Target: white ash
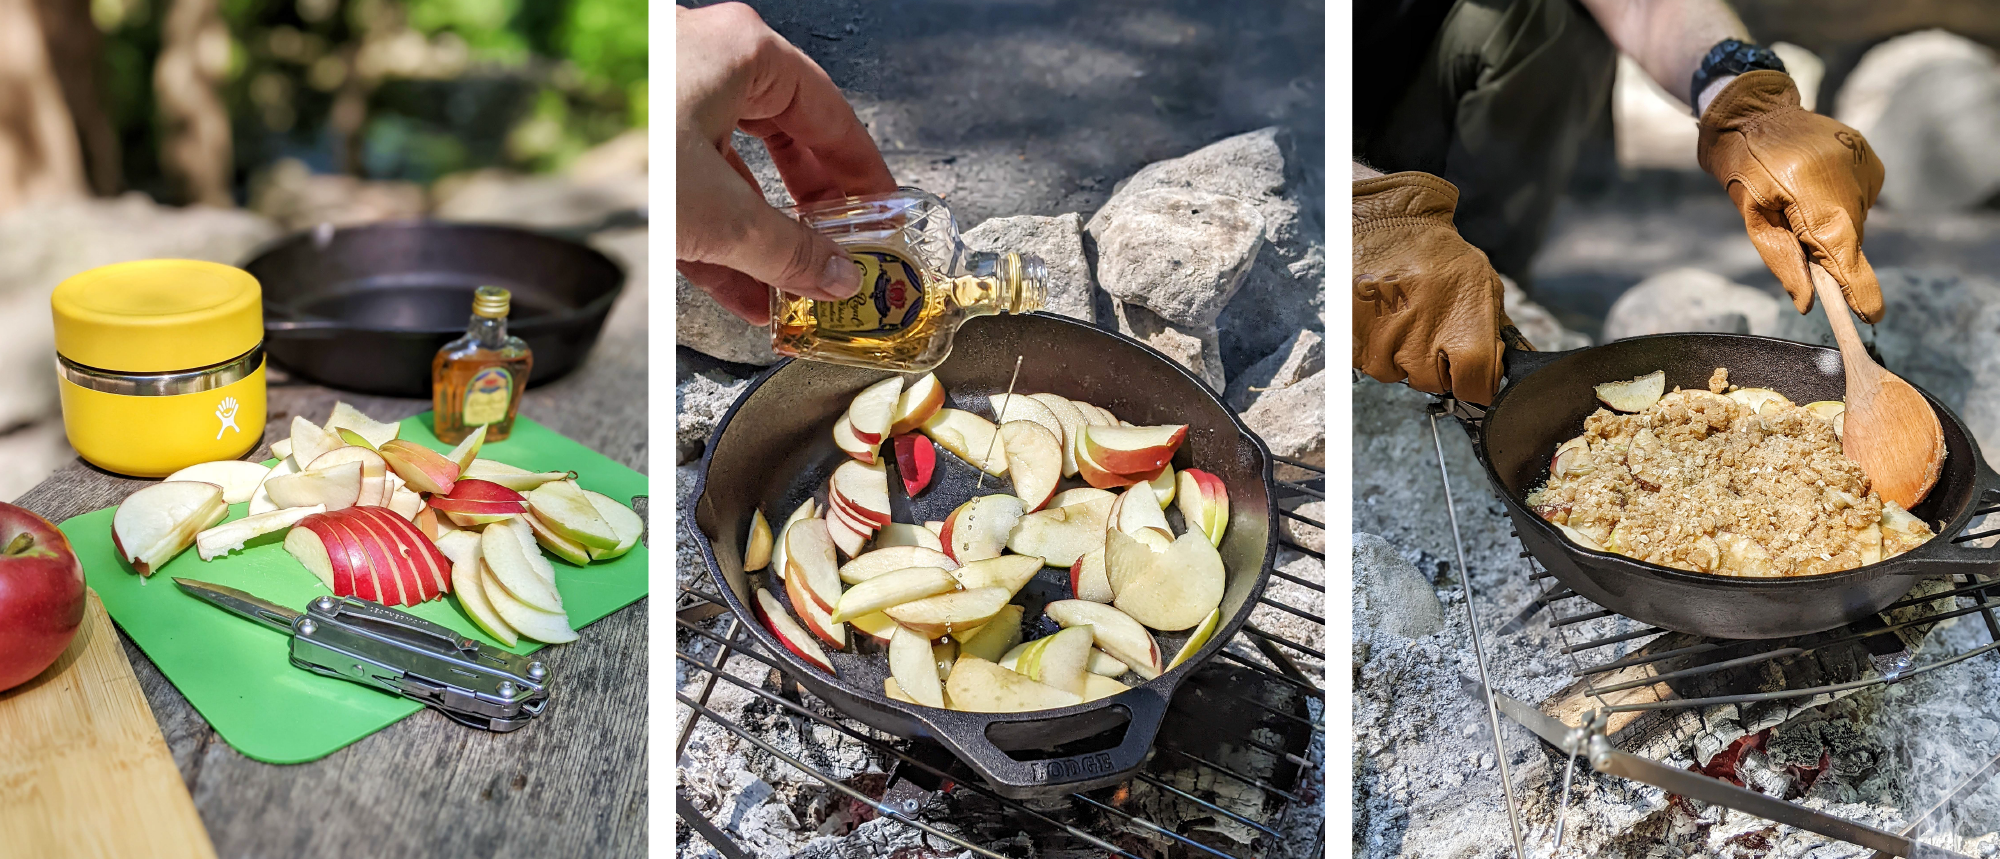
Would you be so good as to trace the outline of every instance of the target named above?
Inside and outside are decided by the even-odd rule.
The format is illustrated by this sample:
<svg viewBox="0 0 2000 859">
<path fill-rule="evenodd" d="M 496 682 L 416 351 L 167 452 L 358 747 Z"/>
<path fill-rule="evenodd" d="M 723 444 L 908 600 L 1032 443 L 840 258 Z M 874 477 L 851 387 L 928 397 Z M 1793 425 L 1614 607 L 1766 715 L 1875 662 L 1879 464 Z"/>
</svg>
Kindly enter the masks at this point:
<svg viewBox="0 0 2000 859">
<path fill-rule="evenodd" d="M 697 461 L 705 450 L 707 442 L 723 416 L 742 393 L 748 383 L 746 379 L 737 379 L 720 370 L 710 370 L 706 372 L 689 374 L 678 380 L 676 387 L 676 410 L 677 430 L 676 447 L 678 464 L 684 465 Z"/>
</svg>

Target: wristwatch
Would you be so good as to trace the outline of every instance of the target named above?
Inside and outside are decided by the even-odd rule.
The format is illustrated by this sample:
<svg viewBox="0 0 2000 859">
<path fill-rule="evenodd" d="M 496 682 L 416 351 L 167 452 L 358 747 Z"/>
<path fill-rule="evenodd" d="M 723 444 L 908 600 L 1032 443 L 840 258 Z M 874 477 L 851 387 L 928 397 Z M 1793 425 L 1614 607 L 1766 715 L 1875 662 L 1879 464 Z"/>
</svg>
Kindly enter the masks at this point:
<svg viewBox="0 0 2000 859">
<path fill-rule="evenodd" d="M 1702 94 L 1714 80 L 1756 70 L 1786 71 L 1784 64 L 1776 53 L 1765 47 L 1732 39 L 1725 39 L 1710 49 L 1693 75 L 1689 101 L 1699 118 L 1699 101 Z"/>
</svg>

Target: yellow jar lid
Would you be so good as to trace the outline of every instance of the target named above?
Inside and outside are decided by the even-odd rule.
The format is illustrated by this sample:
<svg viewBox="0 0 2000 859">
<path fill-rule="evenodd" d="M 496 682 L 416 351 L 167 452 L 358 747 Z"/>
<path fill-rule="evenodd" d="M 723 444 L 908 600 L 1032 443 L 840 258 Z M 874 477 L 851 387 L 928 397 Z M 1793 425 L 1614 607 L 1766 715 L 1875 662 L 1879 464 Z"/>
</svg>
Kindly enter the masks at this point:
<svg viewBox="0 0 2000 859">
<path fill-rule="evenodd" d="M 161 259 L 107 265 L 72 276 L 56 287 L 51 298 L 56 349 L 63 358 L 93 368 L 131 373 L 178 372 L 218 364 L 248 352 L 264 338 L 260 286 L 255 277 L 238 268 L 206 261 Z"/>
</svg>

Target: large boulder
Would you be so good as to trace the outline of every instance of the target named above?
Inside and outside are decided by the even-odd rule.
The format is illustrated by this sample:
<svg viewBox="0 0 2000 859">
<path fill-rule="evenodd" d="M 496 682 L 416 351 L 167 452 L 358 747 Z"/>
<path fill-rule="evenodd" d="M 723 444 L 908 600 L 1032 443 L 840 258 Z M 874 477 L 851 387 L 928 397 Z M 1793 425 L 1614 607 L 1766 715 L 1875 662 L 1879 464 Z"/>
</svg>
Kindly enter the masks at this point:
<svg viewBox="0 0 2000 859">
<path fill-rule="evenodd" d="M 1095 305 L 1096 282 L 1082 244 L 1082 219 L 1076 212 L 1054 217 L 1029 215 L 988 219 L 962 235 L 965 245 L 976 251 L 1011 252 L 1036 255 L 1046 264 L 1048 276 L 1047 293 L 1042 309 L 1088 322 L 1096 322 Z"/>
<path fill-rule="evenodd" d="M 1240 412 L 1248 409 L 1257 396 L 1264 392 L 1288 387 L 1325 370 L 1325 343 L 1319 331 L 1308 329 L 1300 331 L 1294 340 L 1283 348 L 1269 355 L 1231 381 L 1226 398 L 1230 406 Z"/>
<path fill-rule="evenodd" d="M 1235 197 L 1189 189 L 1161 188 L 1121 195 L 1092 221 L 1097 248 L 1097 275 L 1107 291 L 1119 301 L 1145 307 L 1176 326 L 1198 328 L 1213 326 L 1248 272 L 1263 241 L 1264 221 L 1254 206 Z"/>
<path fill-rule="evenodd" d="M 1326 456 L 1326 372 L 1322 370 L 1290 385 L 1258 393 L 1242 416 L 1245 423 L 1262 438 L 1273 454 L 1324 467 Z M 1304 476 L 1291 466 L 1280 466 L 1277 471 L 1280 478 L 1294 479 Z"/>
<path fill-rule="evenodd" d="M 1504 309 L 1522 335 L 1540 351 L 1563 351 L 1591 346 L 1590 336 L 1566 328 L 1550 311 L 1529 299 L 1525 292 L 1509 278 L 1503 275 Z"/>
<path fill-rule="evenodd" d="M 1118 331 L 1146 343 L 1192 372 L 1213 390 L 1220 391 L 1224 389 L 1225 378 L 1216 331 L 1213 326 L 1180 326 L 1140 305 L 1113 301 L 1113 316 Z"/>
<path fill-rule="evenodd" d="M 1889 208 L 1914 212 L 1976 209 L 2000 193 L 2000 152 L 1992 144 L 2000 135 L 2000 64 L 1989 49 L 1960 36 L 1937 29 L 1896 37 L 1870 50 L 1842 86 L 1836 116 L 1863 133 L 1882 161 L 1891 180 L 1884 184 L 1879 201 Z"/>
<path fill-rule="evenodd" d="M 706 293 L 677 272 L 675 277 L 676 323 L 676 343 L 725 361 L 763 366 L 775 363 L 779 358 L 772 350 L 768 328 L 747 323 L 724 308 Z"/>
<path fill-rule="evenodd" d="M 1620 295 L 1607 315 L 1602 334 L 1605 342 L 1656 333 L 1701 332 L 1751 333 L 1776 337 L 1783 317 L 1798 316 L 1787 301 L 1755 288 L 1735 283 L 1720 275 L 1694 268 L 1679 268 L 1651 276 Z"/>
</svg>

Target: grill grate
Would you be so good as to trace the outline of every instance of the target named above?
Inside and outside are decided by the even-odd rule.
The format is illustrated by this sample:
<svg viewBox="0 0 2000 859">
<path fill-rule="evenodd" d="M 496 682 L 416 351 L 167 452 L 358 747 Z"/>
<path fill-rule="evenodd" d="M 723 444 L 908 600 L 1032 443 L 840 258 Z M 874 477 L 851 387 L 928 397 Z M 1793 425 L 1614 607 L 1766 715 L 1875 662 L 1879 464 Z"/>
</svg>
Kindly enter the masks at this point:
<svg viewBox="0 0 2000 859">
<path fill-rule="evenodd" d="M 1271 856 L 1323 856 L 1323 835 L 1316 833 L 1299 844 L 1271 825 L 1289 807 L 1321 803 L 1318 787 L 1300 777 L 1323 766 L 1325 695 L 1319 681 L 1300 669 L 1291 653 L 1324 662 L 1322 651 L 1248 624 L 1201 670 L 1184 682 L 1174 701 L 1197 697 L 1205 689 L 1248 712 L 1228 742 L 1260 750 L 1285 763 L 1277 773 L 1283 784 L 1232 767 L 1207 755 L 1215 731 L 1212 720 L 1191 721 L 1171 709 L 1147 767 L 1127 784 L 1030 803 L 1001 797 L 940 747 L 888 737 L 860 723 L 823 714 L 804 704 L 804 692 L 780 671 L 780 693 L 730 673 L 730 659 L 748 660 L 760 670 L 780 668 L 704 580 L 701 587 L 683 587 L 677 605 L 678 659 L 702 675 L 698 692 L 675 694 L 687 715 L 677 738 L 676 759 L 682 758 L 698 724 L 704 719 L 876 813 L 922 832 L 933 842 L 987 857 L 1006 856 L 928 823 L 912 803 L 896 804 L 883 798 L 901 782 L 996 812 L 1019 831 L 1036 834 L 1051 848 L 1066 848 L 1131 859 L 1153 859 L 1160 854 L 1101 835 L 1110 830 L 1143 831 L 1172 845 L 1164 855 L 1246 859 Z M 832 730 L 844 741 L 864 745 L 895 762 L 883 797 L 872 797 L 831 774 L 777 748 L 749 728 L 708 706 L 718 682 L 728 683 L 787 714 Z M 1248 852 L 1234 853 L 1175 830 L 1176 821 L 1152 819 L 1121 805 L 1133 783 L 1141 783 L 1199 813 L 1222 819 L 1256 833 Z M 1169 776 L 1174 770 L 1199 772 L 1198 783 L 1232 783 L 1252 789 L 1276 809 L 1262 821 L 1230 809 L 1213 789 L 1176 786 Z M 676 797 L 677 816 L 723 857 L 737 859 L 751 855 L 684 795 Z M 1277 480 L 1279 501 L 1323 499 L 1324 468 L 1276 456 L 1278 462 L 1309 473 L 1304 480 Z M 1259 603 L 1325 628 L 1324 616 L 1273 598 L 1267 588 Z M 1273 569 L 1272 576 L 1325 597 L 1324 585 Z M 1324 561 L 1324 553 L 1299 545 L 1280 529 L 1280 543 L 1289 551 Z M 1281 508 L 1281 517 L 1323 532 L 1325 524 Z M 1290 711 L 1266 702 L 1273 697 L 1302 703 Z M 1251 735 L 1283 738 L 1275 745 Z"/>
</svg>

